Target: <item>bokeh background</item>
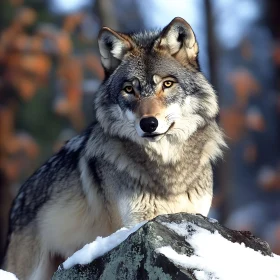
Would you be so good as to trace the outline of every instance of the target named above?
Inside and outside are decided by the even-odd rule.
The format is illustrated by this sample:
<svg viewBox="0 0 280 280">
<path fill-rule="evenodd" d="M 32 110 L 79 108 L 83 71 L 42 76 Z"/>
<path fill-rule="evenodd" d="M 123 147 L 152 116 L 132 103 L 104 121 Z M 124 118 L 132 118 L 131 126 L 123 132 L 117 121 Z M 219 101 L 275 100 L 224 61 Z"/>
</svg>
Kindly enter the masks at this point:
<svg viewBox="0 0 280 280">
<path fill-rule="evenodd" d="M 219 121 L 225 132 L 229 148 L 215 170 L 215 193 L 211 215 L 232 229 L 249 230 L 269 243 L 275 253 L 280 254 L 280 18 L 280 0 L 274 0 L 16 0 L 1 0 L 0 7 L 0 260 L 3 253 L 7 229 L 8 215 L 11 202 L 23 181 L 67 140 L 81 131 L 92 119 L 94 115 L 91 105 L 92 95 L 98 94 L 97 89 L 103 77 L 103 72 L 98 54 L 97 37 L 100 27 L 105 25 L 117 30 L 130 32 L 141 29 L 164 27 L 176 16 L 184 17 L 192 26 L 196 34 L 200 47 L 200 60 L 203 71 L 212 83 L 217 91 L 221 108 Z"/>
</svg>

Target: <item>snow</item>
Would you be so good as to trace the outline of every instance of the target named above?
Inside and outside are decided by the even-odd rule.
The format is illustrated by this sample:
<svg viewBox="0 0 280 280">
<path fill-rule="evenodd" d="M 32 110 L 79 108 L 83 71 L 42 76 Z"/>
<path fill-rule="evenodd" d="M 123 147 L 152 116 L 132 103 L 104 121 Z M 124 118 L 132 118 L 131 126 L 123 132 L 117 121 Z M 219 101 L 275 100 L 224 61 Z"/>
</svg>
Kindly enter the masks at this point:
<svg viewBox="0 0 280 280">
<path fill-rule="evenodd" d="M 218 232 L 212 233 L 207 230 L 198 227 L 190 223 L 183 223 L 179 224 L 173 223 L 162 223 L 166 226 L 181 236 L 188 236 L 187 240 L 194 249 L 194 255 L 190 256 L 179 254 L 170 247 L 172 246 L 167 246 L 157 249 L 158 252 L 164 255 L 176 264 L 184 268 L 192 268 L 197 279 L 202 280 L 237 280 L 235 279 L 243 280 L 252 279 L 257 280 L 270 279 L 268 280 L 280 279 L 280 257 L 274 254 L 274 257 L 266 256 L 247 247 L 243 244 L 233 243 L 221 236 Z"/>
<path fill-rule="evenodd" d="M 121 229 L 109 236 L 104 238 L 98 236 L 95 241 L 91 243 L 86 245 L 81 249 L 75 253 L 63 263 L 63 268 L 68 269 L 77 264 L 87 264 L 91 262 L 95 259 L 103 255 L 117 246 L 129 237 L 129 235 L 133 233 L 143 226 L 147 222 L 142 222 L 130 229 L 124 228 Z"/>
<path fill-rule="evenodd" d="M 9 272 L 7 272 L 3 270 L 0 269 L 0 279 L 3 280 L 18 280 L 18 278 L 13 274 Z"/>
</svg>

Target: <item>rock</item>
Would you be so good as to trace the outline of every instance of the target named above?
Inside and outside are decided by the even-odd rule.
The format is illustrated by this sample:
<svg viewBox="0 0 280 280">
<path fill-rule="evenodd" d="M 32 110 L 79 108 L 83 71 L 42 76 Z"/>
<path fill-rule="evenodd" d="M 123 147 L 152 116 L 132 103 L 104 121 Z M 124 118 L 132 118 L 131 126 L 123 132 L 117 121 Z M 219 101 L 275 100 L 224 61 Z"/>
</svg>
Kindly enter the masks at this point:
<svg viewBox="0 0 280 280">
<path fill-rule="evenodd" d="M 122 279 L 126 280 L 135 279 L 158 279 L 162 280 L 181 279 L 187 280 L 190 279 L 224 279 L 215 275 L 215 269 L 208 271 L 206 265 L 200 264 L 200 261 L 196 264 L 197 257 L 196 252 L 197 248 L 193 244 L 193 237 L 200 232 L 210 236 L 216 236 L 220 240 L 225 239 L 235 243 L 245 244 L 241 246 L 236 244 L 233 246 L 251 248 L 259 253 L 252 252 L 257 255 L 269 256 L 274 259 L 273 255 L 267 243 L 251 235 L 251 233 L 231 230 L 222 226 L 216 221 L 199 215 L 195 215 L 184 213 L 165 215 L 159 216 L 147 223 L 131 235 L 122 243 L 104 255 L 85 265 L 76 265 L 69 269 L 64 269 L 62 264 L 59 270 L 53 276 L 52 280 L 91 279 L 101 279 L 105 280 Z M 163 253 L 163 247 L 171 251 L 170 255 Z M 191 265 L 184 263 L 184 259 L 181 256 L 188 260 L 192 260 Z M 211 246 L 217 246 L 217 249 L 224 249 L 219 247 L 219 242 Z M 179 261 L 175 260 L 179 255 Z M 238 279 L 248 279 L 246 278 L 235 278 Z M 232 252 L 228 252 L 229 257 Z M 227 258 L 227 256 L 222 256 L 222 258 Z"/>
</svg>

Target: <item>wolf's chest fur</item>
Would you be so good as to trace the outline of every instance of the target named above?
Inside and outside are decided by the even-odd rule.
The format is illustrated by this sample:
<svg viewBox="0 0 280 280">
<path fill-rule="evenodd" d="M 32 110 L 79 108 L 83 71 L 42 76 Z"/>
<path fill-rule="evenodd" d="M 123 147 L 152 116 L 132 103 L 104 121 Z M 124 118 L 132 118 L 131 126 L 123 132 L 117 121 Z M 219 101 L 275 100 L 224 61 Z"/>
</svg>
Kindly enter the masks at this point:
<svg viewBox="0 0 280 280">
<path fill-rule="evenodd" d="M 186 176 L 185 172 L 180 176 L 175 177 L 175 173 L 171 174 L 169 178 L 164 178 L 160 183 L 160 178 L 158 178 L 154 181 L 150 184 L 159 191 L 155 192 L 148 188 L 145 191 L 141 190 L 141 185 L 137 192 L 131 193 L 133 192 L 122 193 L 118 200 L 118 210 L 120 211 L 121 221 L 125 226 L 130 226 L 142 220 L 148 220 L 153 218 L 158 215 L 162 214 L 183 212 L 194 213 L 199 213 L 207 215 L 211 204 L 212 196 L 212 171 L 210 165 L 201 170 L 203 178 L 197 177 L 195 181 L 188 185 L 183 183 L 183 181 Z M 170 184 L 174 186 L 168 190 Z M 176 192 L 176 188 L 181 191 Z"/>
<path fill-rule="evenodd" d="M 129 142 L 117 140 L 106 140 L 106 136 L 97 139 L 93 135 L 89 142 L 91 147 L 88 146 L 87 152 L 82 160 L 81 171 L 88 176 L 84 178 L 83 187 L 84 191 L 95 200 L 96 194 L 91 192 L 96 189 L 98 194 L 102 199 L 106 199 L 105 207 L 112 221 L 116 228 L 123 226 L 129 226 L 141 221 L 150 219 L 160 214 L 182 212 L 199 213 L 207 215 L 210 207 L 212 196 L 212 172 L 210 161 L 204 161 L 204 154 L 209 152 L 206 145 L 211 142 L 211 138 L 212 128 L 205 128 L 204 130 L 196 132 L 188 141 L 180 146 L 170 146 L 162 147 L 162 149 L 170 149 L 169 154 L 169 159 L 166 155 L 164 161 L 162 153 L 157 153 L 153 150 L 142 148 Z M 89 199 L 89 205 L 95 204 Z M 218 148 L 214 144 L 212 149 Z M 95 147 L 93 151 L 92 144 Z M 89 184 L 87 180 L 91 180 Z"/>
</svg>

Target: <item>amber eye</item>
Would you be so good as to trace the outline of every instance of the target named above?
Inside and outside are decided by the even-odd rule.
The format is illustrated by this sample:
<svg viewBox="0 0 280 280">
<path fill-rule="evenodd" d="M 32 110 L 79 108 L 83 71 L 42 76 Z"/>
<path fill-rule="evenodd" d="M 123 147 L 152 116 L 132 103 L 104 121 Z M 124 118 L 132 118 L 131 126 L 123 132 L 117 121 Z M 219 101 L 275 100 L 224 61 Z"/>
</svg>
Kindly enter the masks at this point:
<svg viewBox="0 0 280 280">
<path fill-rule="evenodd" d="M 163 82 L 164 89 L 165 88 L 169 88 L 175 83 L 172 81 L 167 81 Z"/>
<path fill-rule="evenodd" d="M 129 94 L 133 94 L 134 92 L 134 90 L 132 86 L 126 86 L 124 89 L 125 92 Z"/>
</svg>

